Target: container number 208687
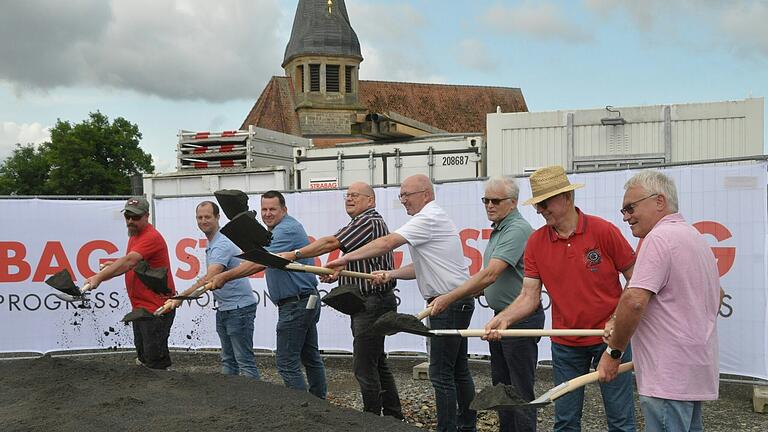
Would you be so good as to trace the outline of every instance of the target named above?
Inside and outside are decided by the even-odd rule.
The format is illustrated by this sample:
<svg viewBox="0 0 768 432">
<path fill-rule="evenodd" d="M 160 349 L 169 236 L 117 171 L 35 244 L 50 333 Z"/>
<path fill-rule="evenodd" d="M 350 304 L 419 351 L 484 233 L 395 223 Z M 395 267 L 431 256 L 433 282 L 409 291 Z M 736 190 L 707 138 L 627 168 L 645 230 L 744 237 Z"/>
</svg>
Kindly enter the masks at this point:
<svg viewBox="0 0 768 432">
<path fill-rule="evenodd" d="M 469 156 L 461 155 L 456 156 L 442 156 L 442 166 L 457 165 L 464 165 L 468 164 L 469 160 Z"/>
</svg>

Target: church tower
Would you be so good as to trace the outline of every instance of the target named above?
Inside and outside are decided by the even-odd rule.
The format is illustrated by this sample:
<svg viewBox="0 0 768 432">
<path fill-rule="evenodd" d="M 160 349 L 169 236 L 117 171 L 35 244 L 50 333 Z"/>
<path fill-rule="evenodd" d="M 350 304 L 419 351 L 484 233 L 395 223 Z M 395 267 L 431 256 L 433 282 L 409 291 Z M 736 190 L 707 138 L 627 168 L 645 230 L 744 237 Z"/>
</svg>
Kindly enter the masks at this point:
<svg viewBox="0 0 768 432">
<path fill-rule="evenodd" d="M 363 59 L 358 38 L 351 26 L 344 1 L 340 0 L 299 0 L 290 39 L 286 47 L 282 65 L 294 88 L 295 105 L 301 129 L 304 135 L 349 135 L 357 114 L 363 114 L 367 111 L 358 103 L 358 74 L 359 66 Z"/>
</svg>

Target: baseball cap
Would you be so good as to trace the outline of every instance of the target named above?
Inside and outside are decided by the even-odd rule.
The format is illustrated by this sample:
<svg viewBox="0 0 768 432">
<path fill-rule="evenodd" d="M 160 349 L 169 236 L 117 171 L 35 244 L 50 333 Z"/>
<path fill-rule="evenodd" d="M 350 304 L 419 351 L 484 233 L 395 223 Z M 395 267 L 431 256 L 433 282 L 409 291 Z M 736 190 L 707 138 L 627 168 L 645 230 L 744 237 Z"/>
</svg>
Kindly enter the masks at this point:
<svg viewBox="0 0 768 432">
<path fill-rule="evenodd" d="M 149 203 L 144 197 L 140 196 L 136 196 L 129 199 L 126 203 L 123 212 L 129 212 L 138 215 L 143 215 L 149 211 Z"/>
</svg>

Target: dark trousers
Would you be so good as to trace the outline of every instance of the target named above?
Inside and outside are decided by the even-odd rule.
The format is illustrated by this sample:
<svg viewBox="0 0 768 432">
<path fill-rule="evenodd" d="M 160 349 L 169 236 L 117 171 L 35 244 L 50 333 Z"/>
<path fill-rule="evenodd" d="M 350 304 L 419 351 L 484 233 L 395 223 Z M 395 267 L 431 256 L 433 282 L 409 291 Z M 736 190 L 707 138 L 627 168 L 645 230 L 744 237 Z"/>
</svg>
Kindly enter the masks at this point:
<svg viewBox="0 0 768 432">
<path fill-rule="evenodd" d="M 522 398 L 529 401 L 535 399 L 534 388 L 535 374 L 538 357 L 538 349 L 537 344 L 540 338 L 534 337 L 506 337 L 499 341 L 489 341 L 489 345 L 491 357 L 491 376 L 493 385 L 502 384 L 514 386 Z M 513 410 L 499 410 L 498 414 L 500 422 L 499 428 L 500 432 L 535 432 L 537 423 L 536 408 L 520 408 Z M 543 309 L 540 305 L 536 312 L 527 318 L 509 327 L 511 329 L 543 329 L 545 318 Z"/>
<path fill-rule="evenodd" d="M 437 415 L 437 432 L 476 432 L 476 423 L 477 413 L 469 407 L 475 395 L 475 389 L 474 382 L 469 369 L 468 358 L 468 347 L 467 338 L 450 336 L 430 338 L 429 367 L 429 376 L 435 392 Z M 433 329 L 465 329 L 469 326 L 475 306 L 474 298 L 469 297 L 453 303 L 444 312 L 429 318 L 429 326 Z"/>
<path fill-rule="evenodd" d="M 175 317 L 175 310 L 157 317 L 137 320 L 132 322 L 134 337 L 134 343 L 136 348 L 138 359 L 146 366 L 153 369 L 164 369 L 168 367 L 172 364 L 168 346 L 169 333 Z"/>
<path fill-rule="evenodd" d="M 392 291 L 385 294 L 373 294 L 367 297 L 365 302 L 366 310 L 351 316 L 351 328 L 353 336 L 353 370 L 361 390 L 364 411 L 379 415 L 391 416 L 399 419 L 403 419 L 402 409 L 394 377 L 389 368 L 384 350 L 384 336 L 371 335 L 366 332 L 380 316 L 389 311 L 396 311 L 396 298 Z"/>
</svg>

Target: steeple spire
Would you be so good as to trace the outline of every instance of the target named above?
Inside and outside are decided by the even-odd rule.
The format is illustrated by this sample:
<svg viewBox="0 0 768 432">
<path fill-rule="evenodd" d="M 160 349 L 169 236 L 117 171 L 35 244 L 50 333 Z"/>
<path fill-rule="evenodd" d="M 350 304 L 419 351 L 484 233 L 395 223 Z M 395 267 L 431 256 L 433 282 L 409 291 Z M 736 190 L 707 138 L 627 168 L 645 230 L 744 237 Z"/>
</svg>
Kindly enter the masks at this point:
<svg viewBox="0 0 768 432">
<path fill-rule="evenodd" d="M 358 38 L 351 26 L 347 12 L 344 0 L 299 0 L 294 21 L 290 40 L 286 47 L 283 63 L 283 67 L 296 57 L 310 55 L 337 56 L 355 59 L 362 61 L 362 57 Z"/>
</svg>

